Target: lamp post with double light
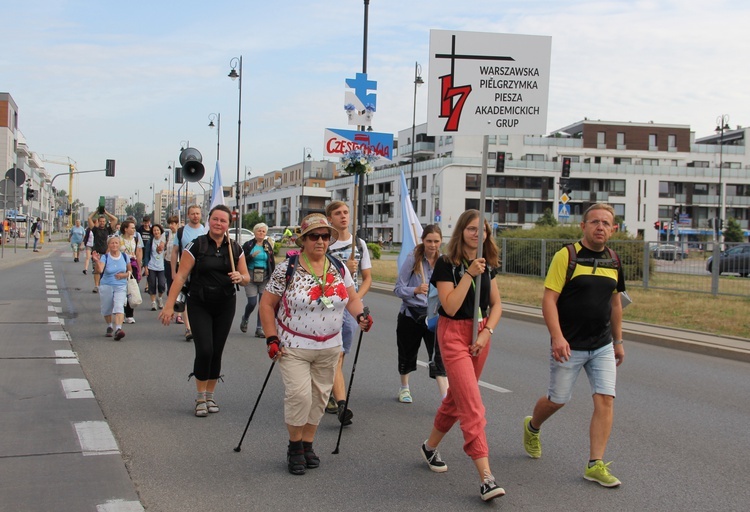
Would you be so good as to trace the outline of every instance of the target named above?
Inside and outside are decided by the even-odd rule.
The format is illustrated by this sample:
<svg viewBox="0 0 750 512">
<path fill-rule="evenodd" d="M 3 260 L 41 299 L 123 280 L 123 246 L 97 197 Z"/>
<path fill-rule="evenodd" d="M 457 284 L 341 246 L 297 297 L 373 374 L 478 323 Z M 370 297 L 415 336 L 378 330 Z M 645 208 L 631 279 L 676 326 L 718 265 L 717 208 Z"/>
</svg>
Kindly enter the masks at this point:
<svg viewBox="0 0 750 512">
<path fill-rule="evenodd" d="M 723 179 L 723 152 L 724 132 L 730 130 L 728 123 L 730 115 L 724 114 L 717 117 L 715 131 L 720 134 L 720 154 L 719 177 L 719 214 L 714 225 L 714 232 L 715 230 L 717 240 L 721 243 L 723 236 L 721 229 L 725 213 L 725 199 Z"/>
<path fill-rule="evenodd" d="M 238 131 L 236 179 L 235 195 L 236 203 L 236 208 L 239 209 L 240 199 L 240 168 L 241 146 L 241 122 L 242 100 L 242 56 L 230 59 L 231 72 L 227 75 L 233 80 L 239 79 L 238 88 Z M 242 218 L 238 211 L 236 227 L 235 238 L 239 244 Z"/>
<path fill-rule="evenodd" d="M 410 200 L 415 211 L 416 211 L 416 207 L 414 193 L 415 188 L 414 177 L 415 150 L 416 148 L 415 134 L 416 124 L 416 103 L 418 86 L 422 85 L 424 82 L 421 76 L 421 66 L 416 61 L 415 63 L 414 93 L 413 106 L 413 120 L 412 129 L 411 152 L 410 177 L 409 194 Z"/>
</svg>

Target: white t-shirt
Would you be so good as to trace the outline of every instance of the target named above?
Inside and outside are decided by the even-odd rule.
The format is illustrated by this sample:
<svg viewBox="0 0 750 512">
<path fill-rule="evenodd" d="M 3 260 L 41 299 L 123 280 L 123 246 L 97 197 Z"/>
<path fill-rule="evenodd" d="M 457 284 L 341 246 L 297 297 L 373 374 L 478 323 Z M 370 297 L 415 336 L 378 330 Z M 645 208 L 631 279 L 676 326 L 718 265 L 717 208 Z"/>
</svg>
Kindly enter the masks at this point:
<svg viewBox="0 0 750 512">
<path fill-rule="evenodd" d="M 171 258 L 173 249 L 177 239 L 176 232 L 171 232 L 173 231 L 169 230 L 165 232 L 168 238 L 167 242 L 167 246 L 165 250 L 165 259 L 167 262 L 171 262 Z"/>
<path fill-rule="evenodd" d="M 149 270 L 162 271 L 164 270 L 164 263 L 166 247 L 162 249 L 162 252 L 158 252 L 158 245 L 164 242 L 164 234 L 158 238 L 152 238 L 151 247 L 151 253 L 149 261 L 147 266 Z"/>
<path fill-rule="evenodd" d="M 350 258 L 352 249 L 351 245 L 354 238 L 351 234 L 347 241 L 338 240 L 329 246 L 328 253 L 345 263 Z M 355 254 L 355 258 L 358 262 L 358 270 L 364 270 L 372 268 L 370 256 L 365 243 L 363 239 L 357 239 L 358 241 Z M 359 290 L 359 271 L 354 277 L 356 289 Z"/>
<path fill-rule="evenodd" d="M 298 263 L 287 289 L 286 282 L 286 272 L 289 260 L 285 261 L 276 266 L 265 290 L 282 298 L 276 317 L 277 333 L 284 347 L 311 349 L 324 349 L 343 345 L 341 332 L 345 315 L 349 314 L 346 309 L 349 299 L 347 288 L 354 285 L 351 275 L 345 266 L 343 278 L 336 266 L 329 262 L 325 287 L 325 293 L 321 291 L 321 283 Z M 320 299 L 322 293 L 330 300 L 333 307 L 329 309 Z M 319 337 L 317 340 L 306 336 Z"/>
</svg>

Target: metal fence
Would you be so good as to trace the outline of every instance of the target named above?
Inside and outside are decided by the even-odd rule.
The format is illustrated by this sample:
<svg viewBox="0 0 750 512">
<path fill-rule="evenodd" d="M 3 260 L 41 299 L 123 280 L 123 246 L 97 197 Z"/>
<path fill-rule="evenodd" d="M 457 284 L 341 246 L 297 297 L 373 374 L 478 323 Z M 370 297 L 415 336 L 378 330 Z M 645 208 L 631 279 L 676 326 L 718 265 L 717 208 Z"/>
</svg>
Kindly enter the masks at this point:
<svg viewBox="0 0 750 512">
<path fill-rule="evenodd" d="M 701 244 L 644 242 L 639 240 L 610 240 L 608 246 L 615 250 L 620 258 L 628 286 L 720 295 L 729 295 L 750 298 L 750 243 L 727 243 L 721 244 L 710 242 Z M 498 241 L 501 254 L 501 273 L 545 278 L 552 256 L 570 240 L 501 238 Z M 713 261 L 719 261 L 720 265 L 714 265 Z"/>
</svg>

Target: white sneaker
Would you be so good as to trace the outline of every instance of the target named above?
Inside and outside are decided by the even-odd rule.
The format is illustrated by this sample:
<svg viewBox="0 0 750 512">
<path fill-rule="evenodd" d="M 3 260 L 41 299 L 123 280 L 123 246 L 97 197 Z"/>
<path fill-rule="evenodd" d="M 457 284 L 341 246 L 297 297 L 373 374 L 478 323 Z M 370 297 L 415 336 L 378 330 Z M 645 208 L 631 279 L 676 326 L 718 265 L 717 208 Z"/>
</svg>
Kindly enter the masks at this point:
<svg viewBox="0 0 750 512">
<path fill-rule="evenodd" d="M 155 301 L 152 301 L 151 306 L 151 311 L 155 311 L 157 310 L 156 303 Z"/>
<path fill-rule="evenodd" d="M 159 309 L 163 309 L 163 301 L 162 297 L 159 297 L 158 300 L 158 307 Z"/>
<path fill-rule="evenodd" d="M 135 318 L 133 317 L 128 317 L 125 319 L 127 323 L 132 324 L 136 323 Z"/>
</svg>

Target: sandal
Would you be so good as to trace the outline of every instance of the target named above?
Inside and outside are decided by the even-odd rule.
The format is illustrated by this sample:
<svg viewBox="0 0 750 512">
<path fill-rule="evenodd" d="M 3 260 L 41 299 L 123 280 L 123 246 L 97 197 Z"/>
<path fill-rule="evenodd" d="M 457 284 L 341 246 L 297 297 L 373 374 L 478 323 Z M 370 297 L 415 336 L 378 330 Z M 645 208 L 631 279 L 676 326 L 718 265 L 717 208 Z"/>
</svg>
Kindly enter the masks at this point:
<svg viewBox="0 0 750 512">
<path fill-rule="evenodd" d="M 213 396 L 209 397 L 207 395 L 206 400 L 207 409 L 209 413 L 217 413 L 219 412 L 219 408 L 215 401 L 214 402 Z"/>
<path fill-rule="evenodd" d="M 195 416 L 200 417 L 204 417 L 208 416 L 208 412 L 207 403 L 205 400 L 196 400 L 195 409 Z"/>
<path fill-rule="evenodd" d="M 398 400 L 402 403 L 412 403 L 412 398 L 410 392 L 411 391 L 407 388 L 408 389 L 403 389 L 399 391 Z"/>
</svg>

